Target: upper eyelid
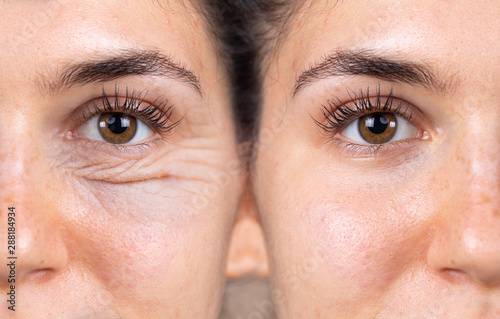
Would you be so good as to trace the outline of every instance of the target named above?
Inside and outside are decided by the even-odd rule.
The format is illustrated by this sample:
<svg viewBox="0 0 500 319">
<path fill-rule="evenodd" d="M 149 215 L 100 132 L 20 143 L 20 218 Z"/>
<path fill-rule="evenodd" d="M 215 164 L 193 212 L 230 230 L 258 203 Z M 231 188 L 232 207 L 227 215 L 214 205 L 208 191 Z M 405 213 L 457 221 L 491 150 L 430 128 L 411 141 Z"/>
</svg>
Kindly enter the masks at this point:
<svg viewBox="0 0 500 319">
<path fill-rule="evenodd" d="M 319 121 L 313 117 L 314 122 L 321 128 L 330 133 L 336 133 L 341 130 L 344 126 L 363 115 L 378 111 L 383 112 L 393 112 L 401 116 L 412 124 L 417 125 L 419 121 L 414 119 L 414 115 L 418 109 L 411 103 L 394 95 L 392 86 L 388 95 L 382 95 L 379 85 L 376 90 L 376 96 L 370 96 L 370 89 L 360 90 L 359 93 L 352 90 L 347 90 L 347 94 L 349 98 L 349 102 L 344 102 L 337 97 L 327 99 L 327 105 L 322 105 L 321 112 L 325 119 L 323 121 Z M 394 100 L 399 100 L 399 104 L 395 105 Z M 354 106 L 348 106 L 351 102 Z"/>
<path fill-rule="evenodd" d="M 117 86 L 115 86 L 115 91 L 113 95 L 107 94 L 103 86 L 102 92 L 100 97 L 96 96 L 89 101 L 83 104 L 79 111 L 81 120 L 77 120 L 77 125 L 80 125 L 92 118 L 101 114 L 111 112 L 122 112 L 137 117 L 145 122 L 160 134 L 165 134 L 169 132 L 178 125 L 182 118 L 174 122 L 170 122 L 175 109 L 173 105 L 166 99 L 160 98 L 156 98 L 152 103 L 146 102 L 147 90 L 137 92 L 129 90 L 126 86 L 124 96 L 120 92 Z"/>
<path fill-rule="evenodd" d="M 104 112 L 123 111 L 131 110 L 133 106 L 134 109 L 139 109 L 142 104 L 145 100 L 146 95 L 147 91 L 138 92 L 133 91 L 129 92 L 128 86 L 125 90 L 125 94 L 123 97 L 119 90 L 115 85 L 115 91 L 113 95 L 109 95 L 103 87 L 101 95 L 99 97 L 95 96 L 88 102 L 87 101 L 86 106 L 87 115 L 87 119 Z M 102 108 L 95 102 L 99 100 L 103 106 Z M 90 110 L 89 104 L 92 104 L 94 110 Z M 124 100 L 123 102 L 120 102 L 120 98 Z M 111 104 L 110 98 L 114 101 Z"/>
</svg>

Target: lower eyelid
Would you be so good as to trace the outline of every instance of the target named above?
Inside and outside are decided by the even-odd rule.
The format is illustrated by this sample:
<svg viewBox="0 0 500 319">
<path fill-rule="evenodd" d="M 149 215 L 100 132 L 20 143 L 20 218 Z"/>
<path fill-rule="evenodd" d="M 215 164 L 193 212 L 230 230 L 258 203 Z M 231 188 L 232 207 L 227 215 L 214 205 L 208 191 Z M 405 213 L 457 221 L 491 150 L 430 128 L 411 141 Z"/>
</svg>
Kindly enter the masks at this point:
<svg viewBox="0 0 500 319">
<path fill-rule="evenodd" d="M 160 150 L 165 149 L 164 139 L 158 137 L 149 139 L 148 141 L 134 144 L 115 144 L 105 143 L 94 140 L 78 138 L 72 140 L 68 147 L 72 147 L 72 152 L 77 152 L 79 158 L 85 159 L 86 165 L 104 160 L 107 162 L 112 162 L 120 160 L 136 160 L 144 158 Z"/>
<path fill-rule="evenodd" d="M 358 159 L 367 158 L 365 159 L 380 157 L 385 157 L 390 155 L 396 157 L 400 155 L 404 155 L 408 153 L 408 150 L 413 148 L 420 142 L 415 139 L 410 139 L 400 140 L 393 142 L 382 144 L 359 144 L 347 141 L 343 139 L 339 138 L 335 138 L 332 140 L 338 148 L 344 150 L 344 154 L 352 158 L 360 158 Z"/>
</svg>

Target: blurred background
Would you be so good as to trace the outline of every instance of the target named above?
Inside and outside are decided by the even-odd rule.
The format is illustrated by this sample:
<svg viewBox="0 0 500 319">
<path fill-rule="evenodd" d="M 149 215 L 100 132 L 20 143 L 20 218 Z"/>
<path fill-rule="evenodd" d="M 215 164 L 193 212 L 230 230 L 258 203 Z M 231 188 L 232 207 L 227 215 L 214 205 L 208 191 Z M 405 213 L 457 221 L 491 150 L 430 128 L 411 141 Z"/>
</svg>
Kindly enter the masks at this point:
<svg viewBox="0 0 500 319">
<path fill-rule="evenodd" d="M 270 289 L 268 280 L 264 278 L 259 278 L 251 276 L 235 279 L 229 279 L 226 284 L 222 308 L 219 319 L 274 319 L 276 318 L 274 310 L 272 306 Z"/>
</svg>

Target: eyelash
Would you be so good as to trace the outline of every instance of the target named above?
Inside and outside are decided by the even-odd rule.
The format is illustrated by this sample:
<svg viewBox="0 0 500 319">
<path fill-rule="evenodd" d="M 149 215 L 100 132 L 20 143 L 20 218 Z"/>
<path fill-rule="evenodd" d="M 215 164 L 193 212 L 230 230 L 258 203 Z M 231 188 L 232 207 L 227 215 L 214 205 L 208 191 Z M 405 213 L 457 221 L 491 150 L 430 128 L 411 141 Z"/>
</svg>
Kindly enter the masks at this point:
<svg viewBox="0 0 500 319">
<path fill-rule="evenodd" d="M 87 121 L 94 117 L 104 113 L 124 113 L 144 121 L 152 128 L 161 135 L 165 135 L 178 125 L 180 120 L 173 123 L 169 123 L 171 117 L 173 113 L 174 109 L 173 105 L 170 105 L 168 101 L 163 99 L 156 99 L 151 103 L 145 102 L 146 93 L 129 91 L 128 86 L 125 90 L 125 94 L 124 99 L 120 98 L 118 87 L 115 87 L 115 95 L 110 99 L 115 99 L 111 102 L 103 87 L 101 98 L 100 96 L 101 104 L 96 103 L 98 99 L 94 99 L 91 103 L 93 105 L 87 105 L 83 112 L 83 122 Z M 149 104 L 145 107 L 140 107 L 144 104 Z"/>
<path fill-rule="evenodd" d="M 354 106 L 350 107 L 337 98 L 327 100 L 327 106 L 322 105 L 322 113 L 325 118 L 324 122 L 313 119 L 317 125 L 328 133 L 334 135 L 341 131 L 346 125 L 358 118 L 365 115 L 377 112 L 389 112 L 397 114 L 412 124 L 415 124 L 412 118 L 413 114 L 408 104 L 401 100 L 398 105 L 394 107 L 394 97 L 392 87 L 387 97 L 382 97 L 380 87 L 377 88 L 374 103 L 372 102 L 374 98 L 370 96 L 369 86 L 365 91 L 361 90 L 357 93 L 353 91 L 347 91 L 351 102 Z"/>
</svg>

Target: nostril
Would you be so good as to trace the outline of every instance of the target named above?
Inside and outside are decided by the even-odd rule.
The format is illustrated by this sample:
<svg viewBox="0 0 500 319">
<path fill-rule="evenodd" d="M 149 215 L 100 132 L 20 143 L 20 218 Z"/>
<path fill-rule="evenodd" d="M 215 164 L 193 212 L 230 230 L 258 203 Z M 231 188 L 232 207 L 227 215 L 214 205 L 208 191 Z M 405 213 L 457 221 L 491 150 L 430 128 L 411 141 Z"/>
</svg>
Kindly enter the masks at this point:
<svg viewBox="0 0 500 319">
<path fill-rule="evenodd" d="M 459 269 L 453 268 L 446 268 L 442 269 L 442 272 L 448 281 L 456 283 L 466 281 L 470 281 L 471 279 L 469 275 L 466 272 Z"/>
<path fill-rule="evenodd" d="M 56 275 L 54 269 L 50 268 L 39 268 L 41 269 L 37 269 L 33 270 L 26 274 L 22 277 L 22 281 L 28 281 L 36 283 L 41 283 L 45 282 L 49 280 Z"/>
<path fill-rule="evenodd" d="M 473 282 L 481 286 L 486 287 L 492 287 L 500 285 L 500 277 L 497 276 L 496 273 L 487 273 L 483 271 L 474 269 L 470 269 L 467 271 L 455 268 L 443 268 L 440 272 L 442 277 L 449 281 L 451 283 L 456 283 Z"/>
</svg>

